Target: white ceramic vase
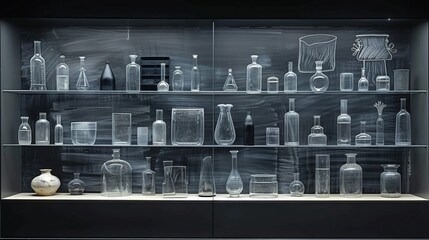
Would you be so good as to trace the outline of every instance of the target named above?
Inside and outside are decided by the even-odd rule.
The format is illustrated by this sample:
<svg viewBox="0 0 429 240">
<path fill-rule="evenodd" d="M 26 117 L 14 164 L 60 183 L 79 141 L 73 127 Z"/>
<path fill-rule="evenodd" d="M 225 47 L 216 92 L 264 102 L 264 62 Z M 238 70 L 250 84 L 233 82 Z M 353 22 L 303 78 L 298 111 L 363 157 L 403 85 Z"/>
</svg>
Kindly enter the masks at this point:
<svg viewBox="0 0 429 240">
<path fill-rule="evenodd" d="M 31 185 L 32 189 L 36 192 L 37 195 L 48 196 L 54 195 L 59 188 L 61 184 L 59 178 L 51 174 L 51 169 L 40 169 L 41 175 L 40 175 L 36 177 L 31 181 Z"/>
</svg>

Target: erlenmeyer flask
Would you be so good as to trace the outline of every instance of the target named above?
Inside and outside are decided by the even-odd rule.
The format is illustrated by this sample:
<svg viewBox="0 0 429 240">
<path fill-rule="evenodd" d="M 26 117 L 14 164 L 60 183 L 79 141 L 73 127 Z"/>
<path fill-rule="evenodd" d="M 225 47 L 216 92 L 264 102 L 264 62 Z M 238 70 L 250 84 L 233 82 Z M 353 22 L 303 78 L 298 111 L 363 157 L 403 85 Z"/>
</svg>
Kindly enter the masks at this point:
<svg viewBox="0 0 429 240">
<path fill-rule="evenodd" d="M 238 89 L 238 87 L 236 83 L 232 74 L 232 69 L 228 69 L 228 75 L 224 84 L 223 89 L 225 91 L 237 91 Z"/>
<path fill-rule="evenodd" d="M 220 107 L 220 112 L 215 130 L 215 140 L 217 144 L 222 145 L 230 145 L 234 143 L 236 136 L 235 130 L 231 115 L 230 110 L 233 106 L 232 104 L 218 104 L 219 109 Z"/>
<path fill-rule="evenodd" d="M 79 90 L 89 90 L 89 85 L 86 74 L 85 75 L 86 68 L 85 70 L 84 65 L 85 58 L 84 56 L 80 56 L 80 65 L 78 81 L 77 80 L 76 89 Z"/>
<path fill-rule="evenodd" d="M 212 156 L 208 156 L 203 159 L 202 158 L 199 186 L 198 195 L 201 197 L 208 197 L 215 196 L 216 194 L 215 179 L 214 181 L 213 165 Z"/>
</svg>

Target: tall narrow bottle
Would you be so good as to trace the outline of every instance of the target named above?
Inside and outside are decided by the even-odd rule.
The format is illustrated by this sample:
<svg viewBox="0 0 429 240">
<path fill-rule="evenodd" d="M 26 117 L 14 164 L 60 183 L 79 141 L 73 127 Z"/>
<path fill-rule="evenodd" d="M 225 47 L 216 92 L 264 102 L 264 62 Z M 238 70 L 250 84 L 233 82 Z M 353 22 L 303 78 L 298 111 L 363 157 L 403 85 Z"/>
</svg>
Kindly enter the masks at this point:
<svg viewBox="0 0 429 240">
<path fill-rule="evenodd" d="M 347 113 L 347 100 L 345 99 L 341 99 L 341 113 L 337 118 L 337 145 L 351 145 L 351 118 Z"/>
<path fill-rule="evenodd" d="M 161 80 L 157 85 L 157 90 L 160 91 L 169 91 L 169 85 L 165 80 L 165 63 L 161 63 Z"/>
<path fill-rule="evenodd" d="M 30 60 L 30 79 L 31 83 L 30 90 L 47 90 L 46 85 L 46 76 L 45 65 L 45 61 L 41 54 L 41 41 L 34 41 L 34 54 L 32 58 Z"/>
<path fill-rule="evenodd" d="M 208 157 L 203 158 L 201 164 L 200 178 L 198 190 L 198 195 L 201 197 L 212 197 L 216 195 L 216 188 L 214 176 L 213 165 L 212 157 L 210 156 L 206 156 Z"/>
<path fill-rule="evenodd" d="M 292 93 L 297 91 L 297 76 L 293 71 L 293 62 L 291 61 L 289 62 L 288 63 L 288 71 L 284 76 L 284 91 Z"/>
<path fill-rule="evenodd" d="M 361 77 L 358 82 L 358 91 L 368 91 L 369 89 L 369 83 L 366 77 L 365 76 L 365 68 L 362 68 L 361 71 Z"/>
<path fill-rule="evenodd" d="M 141 70 L 140 65 L 136 63 L 136 61 L 137 55 L 129 55 L 131 62 L 132 63 L 127 64 L 126 69 L 126 90 L 129 91 L 140 91 L 140 80 L 141 76 L 140 72 Z"/>
<path fill-rule="evenodd" d="M 46 118 L 46 113 L 42 112 L 40 112 L 39 115 L 39 119 L 35 124 L 35 138 L 36 144 L 41 144 L 46 145 L 50 144 L 50 124 L 48 120 Z"/>
<path fill-rule="evenodd" d="M 156 121 L 153 122 L 152 129 L 153 145 L 166 145 L 166 124 L 163 120 L 163 110 L 161 109 L 157 109 L 156 112 Z"/>
<path fill-rule="evenodd" d="M 100 90 L 115 90 L 115 77 L 108 61 L 105 62 L 105 67 L 100 77 Z"/>
<path fill-rule="evenodd" d="M 322 92 L 327 91 L 327 90 L 329 86 L 329 79 L 324 73 L 323 75 L 322 69 L 323 61 L 316 61 L 316 72 L 310 79 L 310 87 L 313 92 Z"/>
<path fill-rule="evenodd" d="M 54 130 L 54 141 L 55 145 L 62 145 L 63 143 L 63 126 L 61 124 L 61 115 L 57 115 L 56 117 L 57 123 Z"/>
<path fill-rule="evenodd" d="M 151 170 L 151 157 L 147 157 L 145 158 L 146 166 L 145 170 L 143 170 L 142 175 L 142 194 L 145 195 L 154 195 L 155 193 L 155 172 Z"/>
<path fill-rule="evenodd" d="M 356 163 L 356 155 L 358 154 L 352 153 L 347 153 L 347 163 L 340 167 L 340 192 L 341 196 L 346 197 L 358 197 L 362 196 L 362 170 L 361 166 Z"/>
<path fill-rule="evenodd" d="M 384 145 L 384 121 L 382 117 L 382 114 L 383 110 L 386 106 L 386 104 L 385 104 L 380 101 L 379 101 L 373 105 L 376 107 L 378 113 L 378 117 L 376 121 L 376 145 Z"/>
<path fill-rule="evenodd" d="M 258 55 L 251 55 L 252 63 L 247 66 L 246 88 L 247 93 L 260 93 L 262 88 L 262 66 L 256 62 L 258 57 Z"/>
<path fill-rule="evenodd" d="M 248 111 L 245 119 L 244 126 L 244 134 L 243 132 L 244 140 L 244 145 L 254 145 L 254 126 L 250 111 Z"/>
<path fill-rule="evenodd" d="M 315 181 L 315 193 L 316 197 L 319 197 L 324 198 L 329 197 L 330 193 L 330 155 L 326 154 L 316 154 L 316 160 Z"/>
<path fill-rule="evenodd" d="M 232 68 L 228 69 L 228 75 L 224 84 L 223 89 L 225 91 L 237 91 L 238 89 L 238 87 L 236 83 L 232 74 Z"/>
<path fill-rule="evenodd" d="M 200 91 L 200 71 L 198 65 L 198 55 L 194 54 L 193 57 L 193 66 L 191 72 L 191 91 Z"/>
<path fill-rule="evenodd" d="M 397 113 L 396 118 L 395 143 L 397 145 L 411 145 L 411 120 L 410 115 L 406 110 L 406 98 L 402 98 L 400 99 L 401 103 L 401 110 Z"/>
<path fill-rule="evenodd" d="M 86 71 L 85 66 L 85 58 L 84 56 L 80 56 L 80 64 L 79 75 L 78 80 L 76 84 L 76 89 L 79 90 L 89 90 L 89 83 L 87 79 L 87 77 L 85 71 Z"/>
<path fill-rule="evenodd" d="M 295 110 L 295 98 L 289 98 L 289 111 L 285 114 L 284 119 L 284 123 L 285 135 L 284 137 L 285 145 L 299 145 L 299 115 Z"/>
<path fill-rule="evenodd" d="M 65 62 L 65 57 L 64 55 L 60 55 L 60 63 L 57 65 L 56 70 L 56 84 L 57 90 L 62 91 L 69 90 L 69 68 L 67 64 Z"/>
<path fill-rule="evenodd" d="M 173 72 L 173 76 L 172 81 L 173 91 L 182 91 L 184 90 L 184 86 L 185 82 L 184 81 L 184 77 L 183 73 L 181 69 L 181 66 L 175 66 L 175 71 Z"/>
<path fill-rule="evenodd" d="M 230 153 L 231 153 L 232 161 L 232 168 L 227 181 L 226 184 L 226 190 L 230 195 L 230 197 L 239 197 L 241 192 L 243 191 L 243 182 L 240 176 L 237 165 L 237 158 L 238 150 L 231 150 Z"/>
<path fill-rule="evenodd" d="M 30 125 L 29 126 L 28 121 L 29 117 L 24 116 L 22 117 L 21 118 L 21 123 L 18 130 L 18 141 L 19 145 L 30 145 L 32 141 L 32 133 Z"/>
<path fill-rule="evenodd" d="M 324 133 L 324 129 L 323 128 L 320 124 L 320 115 L 314 115 L 314 125 L 311 129 L 311 132 L 308 137 L 308 145 L 323 146 L 327 145 L 327 137 Z"/>
</svg>

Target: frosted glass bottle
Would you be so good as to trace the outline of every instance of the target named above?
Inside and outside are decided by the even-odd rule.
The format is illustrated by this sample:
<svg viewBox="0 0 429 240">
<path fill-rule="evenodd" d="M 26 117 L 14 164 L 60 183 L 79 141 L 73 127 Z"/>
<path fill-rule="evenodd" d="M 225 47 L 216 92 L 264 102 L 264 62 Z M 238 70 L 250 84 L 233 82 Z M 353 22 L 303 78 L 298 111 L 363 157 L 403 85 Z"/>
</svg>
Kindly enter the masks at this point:
<svg viewBox="0 0 429 240">
<path fill-rule="evenodd" d="M 291 183 L 289 187 L 289 189 L 291 196 L 296 197 L 302 197 L 304 193 L 305 189 L 305 187 L 303 183 L 299 180 L 299 173 L 293 173 L 294 179 Z"/>
<path fill-rule="evenodd" d="M 247 66 L 246 88 L 247 93 L 256 93 L 256 94 L 261 92 L 262 84 L 262 66 L 256 62 L 258 57 L 258 55 L 251 55 L 252 61 L 252 63 Z"/>
<path fill-rule="evenodd" d="M 402 98 L 400 99 L 401 103 L 401 110 L 397 113 L 396 118 L 395 140 L 395 145 L 411 145 L 411 122 L 410 115 L 406 110 L 406 98 Z"/>
<path fill-rule="evenodd" d="M 191 91 L 200 91 L 200 71 L 198 65 L 198 55 L 194 54 L 193 57 L 193 66 L 191 70 Z"/>
<path fill-rule="evenodd" d="M 169 91 L 169 85 L 165 80 L 165 63 L 161 63 L 161 80 L 157 85 L 157 90 L 160 91 Z"/>
<path fill-rule="evenodd" d="M 361 71 L 361 77 L 358 82 L 358 91 L 368 91 L 369 89 L 369 82 L 367 78 L 365 76 L 365 68 L 362 68 Z"/>
<path fill-rule="evenodd" d="M 69 68 L 67 64 L 65 62 L 65 57 L 64 55 L 60 55 L 60 63 L 57 65 L 56 70 L 56 88 L 58 91 L 62 91 L 69 90 Z"/>
<path fill-rule="evenodd" d="M 157 109 L 156 112 L 156 122 L 155 120 L 152 126 L 152 135 L 153 141 L 152 139 L 153 145 L 166 145 L 166 124 L 163 120 L 163 110 L 161 109 Z"/>
<path fill-rule="evenodd" d="M 296 146 L 294 145 L 299 145 L 299 115 L 295 110 L 295 98 L 289 98 L 289 111 L 285 114 L 284 119 L 284 123 L 285 135 L 284 137 L 285 145 L 291 145 Z"/>
<path fill-rule="evenodd" d="M 46 145 L 50 144 L 50 124 L 48 120 L 46 118 L 46 113 L 42 112 L 40 112 L 39 115 L 39 119 L 35 124 L 35 138 L 36 144 Z"/>
<path fill-rule="evenodd" d="M 140 65 L 136 63 L 136 61 L 137 55 L 129 55 L 131 62 L 132 63 L 127 64 L 126 69 L 126 90 L 129 91 L 140 91 L 140 86 L 141 70 Z"/>
<path fill-rule="evenodd" d="M 316 73 L 311 77 L 309 81 L 311 90 L 314 92 L 322 92 L 327 91 L 327 90 L 329 86 L 329 79 L 322 71 L 322 67 L 323 61 L 316 61 Z"/>
<path fill-rule="evenodd" d="M 232 69 L 228 69 L 228 75 L 226 79 L 225 83 L 223 87 L 223 91 L 237 91 L 238 89 L 238 87 L 236 83 L 232 74 Z"/>
<path fill-rule="evenodd" d="M 324 129 L 323 128 L 320 124 L 320 116 L 318 115 L 314 115 L 314 125 L 311 129 L 311 132 L 308 137 L 308 145 L 319 146 L 323 146 L 327 145 L 327 137 L 324 133 Z"/>
<path fill-rule="evenodd" d="M 182 71 L 181 70 L 181 66 L 175 66 L 175 70 L 173 73 L 172 83 L 173 91 L 183 91 L 184 89 L 184 76 Z"/>
<path fill-rule="evenodd" d="M 231 150 L 230 153 L 231 153 L 232 161 L 232 168 L 226 183 L 226 190 L 230 195 L 230 197 L 239 197 L 241 192 L 243 191 L 243 182 L 238 171 L 237 162 L 237 158 L 238 150 Z"/>
<path fill-rule="evenodd" d="M 85 71 L 86 71 L 85 66 L 85 58 L 84 56 L 80 56 L 80 64 L 79 75 L 78 80 L 76 84 L 76 89 L 79 90 L 89 90 L 89 83 L 87 79 L 87 77 Z"/>
<path fill-rule="evenodd" d="M 386 106 L 386 104 L 385 104 L 380 101 L 379 101 L 373 105 L 376 107 L 378 115 L 378 117 L 376 121 L 376 137 L 375 144 L 378 145 L 384 145 L 384 121 L 382 117 L 382 114 L 383 110 Z"/>
<path fill-rule="evenodd" d="M 293 71 L 293 62 L 291 61 L 289 62 L 288 63 L 288 71 L 284 76 L 284 91 L 292 93 L 297 91 L 297 76 Z"/>
<path fill-rule="evenodd" d="M 358 154 L 352 153 L 347 153 L 347 163 L 341 166 L 340 171 L 340 192 L 341 196 L 346 197 L 358 197 L 362 196 L 362 168 L 356 162 L 356 155 Z"/>
<path fill-rule="evenodd" d="M 337 145 L 351 145 L 351 118 L 347 113 L 347 100 L 345 99 L 341 99 L 341 113 L 337 118 Z"/>
<path fill-rule="evenodd" d="M 18 130 L 18 141 L 19 145 L 30 145 L 32 141 L 32 134 L 30 124 L 29 126 L 28 121 L 29 117 L 24 116 L 22 117 L 21 118 L 21 123 Z"/>
<path fill-rule="evenodd" d="M 56 118 L 57 123 L 54 130 L 54 141 L 55 145 L 62 145 L 63 143 L 63 126 L 61 124 L 61 115 L 57 115 Z"/>
<path fill-rule="evenodd" d="M 356 134 L 355 141 L 355 145 L 366 146 L 372 145 L 371 144 L 371 137 L 370 135 L 366 133 L 366 121 L 360 121 L 361 125 L 361 131 L 357 136 Z"/>
<path fill-rule="evenodd" d="M 34 54 L 32 58 L 30 60 L 30 79 L 31 83 L 30 90 L 47 90 L 46 85 L 46 80 L 45 61 L 41 54 L 41 41 L 34 41 Z"/>
</svg>

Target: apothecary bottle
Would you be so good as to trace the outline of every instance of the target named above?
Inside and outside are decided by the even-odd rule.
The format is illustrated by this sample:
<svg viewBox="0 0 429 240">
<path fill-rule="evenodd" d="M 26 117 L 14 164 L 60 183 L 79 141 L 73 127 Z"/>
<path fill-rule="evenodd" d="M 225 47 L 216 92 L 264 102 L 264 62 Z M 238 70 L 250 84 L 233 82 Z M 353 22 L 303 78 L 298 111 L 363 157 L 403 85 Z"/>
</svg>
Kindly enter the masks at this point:
<svg viewBox="0 0 429 240">
<path fill-rule="evenodd" d="M 327 91 L 327 90 L 329 86 L 329 79 L 324 73 L 323 75 L 322 69 L 323 61 L 316 61 L 316 73 L 311 77 L 309 81 L 310 83 L 310 87 L 313 92 L 322 92 Z"/>
<path fill-rule="evenodd" d="M 367 133 L 366 132 L 366 121 L 360 121 L 361 125 L 361 131 L 357 136 L 356 134 L 355 140 L 355 144 L 358 145 L 363 146 L 367 146 L 371 145 L 371 136 Z"/>
<path fill-rule="evenodd" d="M 289 98 L 289 111 L 285 114 L 284 119 L 284 125 L 285 135 L 284 137 L 285 145 L 299 145 L 299 115 L 295 110 L 295 98 Z"/>
<path fill-rule="evenodd" d="M 237 165 L 238 157 L 237 159 L 238 150 L 231 150 L 230 153 L 231 153 L 232 161 L 232 168 L 226 183 L 226 191 L 229 193 L 230 197 L 239 197 L 241 193 L 243 190 L 243 182 L 240 176 Z"/>
<path fill-rule="evenodd" d="M 50 124 L 48 120 L 46 118 L 46 113 L 42 112 L 40 112 L 39 115 L 39 119 L 35 124 L 35 138 L 36 144 L 41 144 L 46 145 L 50 144 Z"/>
<path fill-rule="evenodd" d="M 341 103 L 340 110 L 341 108 L 341 113 L 337 118 L 337 145 L 351 145 L 351 118 L 347 113 L 347 100 L 345 99 L 341 99 Z"/>
<path fill-rule="evenodd" d="M 410 115 L 406 110 L 406 98 L 402 98 L 400 99 L 401 103 L 401 110 L 397 113 L 396 118 L 395 140 L 395 144 L 398 145 L 411 145 L 411 120 Z"/>
<path fill-rule="evenodd" d="M 132 194 L 132 168 L 130 164 L 124 160 L 120 160 L 120 149 L 113 149 L 113 159 L 110 160 L 104 163 L 101 168 L 102 180 L 102 186 L 101 195 L 108 197 L 116 197 L 127 196 Z"/>
<path fill-rule="evenodd" d="M 141 69 L 140 65 L 136 63 L 136 61 L 137 55 L 129 55 L 131 62 L 132 63 L 127 64 L 126 69 L 126 90 L 129 91 L 140 91 L 140 87 Z"/>
<path fill-rule="evenodd" d="M 212 197 L 216 195 L 216 187 L 215 183 L 213 165 L 213 161 L 211 156 L 206 156 L 208 157 L 203 158 L 201 162 L 200 181 L 199 179 L 198 195 L 201 197 Z"/>
<path fill-rule="evenodd" d="M 290 92 L 292 93 L 297 91 L 297 76 L 293 71 L 293 62 L 291 61 L 289 62 L 288 63 L 288 71 L 284 76 L 284 91 L 286 92 Z"/>
<path fill-rule="evenodd" d="M 250 111 L 248 111 L 245 119 L 244 126 L 243 139 L 244 137 L 244 145 L 254 145 L 254 126 Z"/>
<path fill-rule="evenodd" d="M 299 180 L 299 173 L 293 173 L 294 180 L 291 183 L 289 187 L 289 189 L 291 196 L 296 197 L 302 197 L 304 193 L 305 189 L 305 187 L 303 183 Z"/>
<path fill-rule="evenodd" d="M 63 143 L 63 126 L 61 124 L 61 115 L 57 115 L 56 118 L 56 125 L 54 129 L 54 141 L 55 145 L 62 145 Z"/>
<path fill-rule="evenodd" d="M 315 115 L 313 116 L 314 120 L 314 125 L 311 129 L 311 132 L 308 137 L 308 145 L 323 146 L 327 145 L 327 137 L 324 133 L 324 129 L 323 128 L 320 124 L 320 115 Z"/>
<path fill-rule="evenodd" d="M 65 62 L 65 57 L 64 55 L 60 55 L 60 63 L 57 65 L 56 70 L 56 89 L 59 91 L 64 91 L 69 90 L 69 68 L 67 64 Z"/>
<path fill-rule="evenodd" d="M 146 157 L 145 160 L 145 168 L 142 173 L 142 194 L 145 195 L 155 195 L 155 172 L 151 170 L 151 157 Z"/>
<path fill-rule="evenodd" d="M 346 197 L 360 197 L 362 194 L 362 170 L 361 166 L 356 163 L 356 155 L 358 154 L 352 153 L 347 153 L 347 163 L 341 166 L 340 171 L 340 192 L 341 196 Z"/>
<path fill-rule="evenodd" d="M 166 75 L 165 71 L 166 71 L 165 67 L 165 63 L 161 63 L 161 78 L 160 82 L 157 85 L 157 90 L 160 91 L 169 91 L 169 85 L 165 80 L 165 73 Z"/>
<path fill-rule="evenodd" d="M 361 71 L 361 77 L 358 82 L 358 91 L 368 91 L 369 89 L 369 82 L 367 78 L 365 76 L 365 68 L 362 68 Z"/>
<path fill-rule="evenodd" d="M 191 91 L 200 91 L 200 70 L 198 66 L 198 55 L 194 54 L 193 57 L 193 66 L 191 70 Z"/>
<path fill-rule="evenodd" d="M 238 89 L 238 87 L 236 83 L 232 74 L 232 68 L 228 69 L 228 75 L 224 84 L 223 89 L 225 91 L 237 91 Z"/>
<path fill-rule="evenodd" d="M 19 145 L 30 145 L 32 141 L 32 131 L 30 126 L 28 122 L 29 117 L 25 116 L 22 116 L 21 119 L 22 122 L 21 123 L 18 130 L 18 141 Z"/>
<path fill-rule="evenodd" d="M 218 145 L 230 145 L 234 143 L 236 136 L 234 125 L 231 115 L 231 108 L 234 106 L 231 104 L 218 104 L 220 111 L 215 130 L 215 140 Z"/>
<path fill-rule="evenodd" d="M 258 55 L 251 55 L 252 63 L 247 66 L 246 88 L 247 93 L 259 93 L 261 92 L 262 84 L 262 66 L 256 62 L 258 57 Z"/>
<path fill-rule="evenodd" d="M 382 114 L 383 110 L 386 106 L 386 104 L 385 104 L 380 101 L 379 101 L 373 105 L 376 107 L 378 115 L 376 122 L 376 137 L 375 144 L 378 145 L 384 145 L 384 121 L 382 117 Z"/>
<path fill-rule="evenodd" d="M 85 58 L 84 56 L 80 56 L 80 64 L 79 75 L 78 80 L 76 84 L 76 89 L 79 90 L 89 90 L 89 83 L 87 79 L 87 77 L 85 71 L 86 71 L 85 66 Z"/>
<path fill-rule="evenodd" d="M 161 109 L 157 109 L 156 112 L 156 121 L 153 122 L 152 129 L 152 138 L 153 145 L 166 145 L 166 124 L 163 120 L 163 110 Z"/>
<path fill-rule="evenodd" d="M 46 69 L 45 59 L 42 57 L 41 52 L 41 41 L 34 41 L 34 54 L 32 58 L 30 60 L 30 79 L 31 83 L 30 90 L 47 90 L 46 85 L 46 72 L 45 67 Z"/>
<path fill-rule="evenodd" d="M 85 190 L 86 186 L 85 187 L 85 182 L 80 179 L 80 173 L 74 173 L 74 179 L 71 180 L 68 184 L 68 190 L 71 195 L 82 195 Z"/>
<path fill-rule="evenodd" d="M 173 73 L 172 83 L 173 87 L 173 91 L 183 91 L 184 89 L 184 77 L 183 73 L 181 69 L 181 66 L 175 66 L 175 70 Z"/>
<path fill-rule="evenodd" d="M 380 187 L 381 195 L 382 197 L 391 198 L 397 198 L 401 196 L 401 177 L 400 173 L 397 172 L 399 165 L 395 164 L 383 164 L 384 172 L 381 173 L 380 178 Z"/>
</svg>

